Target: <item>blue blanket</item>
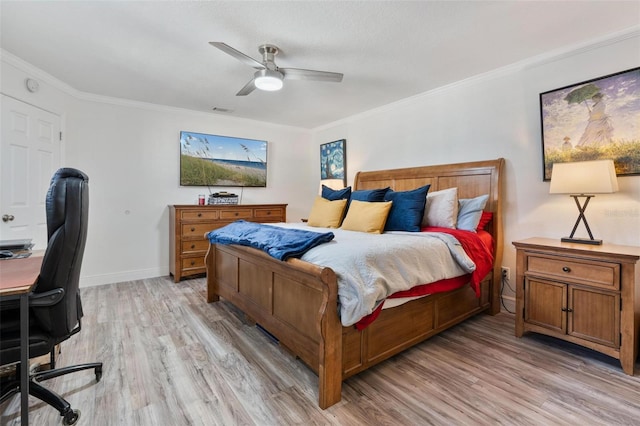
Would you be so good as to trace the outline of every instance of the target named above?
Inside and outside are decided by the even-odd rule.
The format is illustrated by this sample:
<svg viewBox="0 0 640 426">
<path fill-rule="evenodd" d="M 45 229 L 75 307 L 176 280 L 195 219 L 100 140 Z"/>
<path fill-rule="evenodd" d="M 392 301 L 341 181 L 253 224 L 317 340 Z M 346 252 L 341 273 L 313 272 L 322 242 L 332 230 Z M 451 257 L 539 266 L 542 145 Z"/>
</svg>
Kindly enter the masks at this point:
<svg viewBox="0 0 640 426">
<path fill-rule="evenodd" d="M 208 233 L 207 237 L 211 243 L 243 245 L 263 250 L 271 256 L 280 260 L 285 260 L 291 257 L 299 257 L 315 246 L 331 241 L 335 237 L 332 232 L 321 233 L 297 229 L 291 229 L 240 220 Z"/>
</svg>

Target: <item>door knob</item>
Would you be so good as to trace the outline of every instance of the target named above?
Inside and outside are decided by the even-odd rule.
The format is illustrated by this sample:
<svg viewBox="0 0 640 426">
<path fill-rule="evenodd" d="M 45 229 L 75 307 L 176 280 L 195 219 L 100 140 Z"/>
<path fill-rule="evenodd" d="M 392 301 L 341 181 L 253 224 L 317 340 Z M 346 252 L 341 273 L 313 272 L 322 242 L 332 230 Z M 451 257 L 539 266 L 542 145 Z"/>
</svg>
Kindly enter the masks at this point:
<svg viewBox="0 0 640 426">
<path fill-rule="evenodd" d="M 7 222 L 12 221 L 16 218 L 12 215 L 4 214 L 2 217 L 3 222 Z"/>
</svg>

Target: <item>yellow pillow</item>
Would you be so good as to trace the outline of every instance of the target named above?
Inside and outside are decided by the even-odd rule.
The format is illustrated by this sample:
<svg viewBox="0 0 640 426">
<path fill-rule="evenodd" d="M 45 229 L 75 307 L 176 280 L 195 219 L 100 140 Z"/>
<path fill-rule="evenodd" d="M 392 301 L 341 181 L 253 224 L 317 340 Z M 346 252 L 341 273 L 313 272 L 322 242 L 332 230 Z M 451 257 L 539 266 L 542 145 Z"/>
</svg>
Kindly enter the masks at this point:
<svg viewBox="0 0 640 426">
<path fill-rule="evenodd" d="M 349 207 L 347 214 L 342 224 L 341 229 L 363 232 L 374 233 L 380 234 L 384 229 L 387 218 L 392 205 L 392 201 L 384 202 L 368 202 L 352 200 Z"/>
<path fill-rule="evenodd" d="M 322 196 L 316 196 L 314 203 L 307 222 L 309 226 L 315 227 L 338 228 L 341 224 L 345 208 L 347 203 L 346 199 L 331 201 L 321 197 Z"/>
</svg>

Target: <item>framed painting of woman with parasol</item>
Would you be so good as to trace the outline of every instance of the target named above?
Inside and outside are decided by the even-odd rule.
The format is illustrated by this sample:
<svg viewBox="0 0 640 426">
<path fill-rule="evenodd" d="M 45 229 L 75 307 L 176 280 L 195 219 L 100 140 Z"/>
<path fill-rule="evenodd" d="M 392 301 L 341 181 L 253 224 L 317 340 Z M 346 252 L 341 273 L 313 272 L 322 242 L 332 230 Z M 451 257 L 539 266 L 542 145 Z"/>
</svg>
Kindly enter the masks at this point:
<svg viewBox="0 0 640 426">
<path fill-rule="evenodd" d="M 640 175 L 640 67 L 545 92 L 540 94 L 543 165 L 543 181 L 551 180 L 552 163 L 583 161 L 613 158 L 617 175 Z"/>
</svg>

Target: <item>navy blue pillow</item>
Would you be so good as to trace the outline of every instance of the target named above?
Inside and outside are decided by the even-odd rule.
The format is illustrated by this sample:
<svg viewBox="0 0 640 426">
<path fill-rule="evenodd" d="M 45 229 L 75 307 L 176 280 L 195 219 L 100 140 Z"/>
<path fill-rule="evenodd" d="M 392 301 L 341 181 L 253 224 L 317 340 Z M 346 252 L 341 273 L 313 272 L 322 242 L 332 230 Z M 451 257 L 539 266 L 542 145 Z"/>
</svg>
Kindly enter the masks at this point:
<svg viewBox="0 0 640 426">
<path fill-rule="evenodd" d="M 390 187 L 380 189 L 362 190 L 352 191 L 350 200 L 353 200 L 369 202 L 380 202 L 385 201 L 385 194 L 390 191 Z"/>
<path fill-rule="evenodd" d="M 410 191 L 402 191 L 396 192 L 392 190 L 388 191 L 384 197 L 384 201 L 393 201 L 385 226 L 385 231 L 400 231 L 419 232 L 421 229 L 421 224 L 424 213 L 427 193 L 431 185 L 427 185 Z"/>
<path fill-rule="evenodd" d="M 334 201 L 342 199 L 349 199 L 351 195 L 351 186 L 338 190 L 333 189 L 322 184 L 322 189 L 321 194 L 322 198 L 324 198 L 330 201 Z"/>
</svg>

